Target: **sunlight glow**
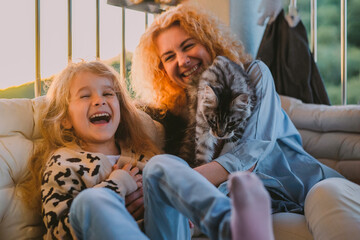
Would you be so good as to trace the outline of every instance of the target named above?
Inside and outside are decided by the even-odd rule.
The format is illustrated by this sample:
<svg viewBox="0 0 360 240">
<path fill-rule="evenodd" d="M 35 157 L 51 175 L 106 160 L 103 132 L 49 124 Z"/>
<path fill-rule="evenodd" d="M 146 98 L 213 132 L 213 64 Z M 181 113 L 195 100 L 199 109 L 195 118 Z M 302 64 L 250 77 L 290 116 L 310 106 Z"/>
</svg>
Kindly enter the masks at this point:
<svg viewBox="0 0 360 240">
<path fill-rule="evenodd" d="M 1 74 L 0 85 L 0 89 L 23 84 L 35 80 L 35 6 L 34 1 L 25 0 L 9 1 L 2 0 L 0 11 L 0 23 L 2 34 L 0 41 L 0 51 L 2 55 L 0 59 L 0 70 Z M 41 48 L 40 52 L 41 64 L 41 78 L 46 78 L 59 72 L 67 65 L 67 1 L 49 0 L 42 0 L 40 8 L 40 34 Z M 72 41 L 73 61 L 79 61 L 80 59 L 91 60 L 95 60 L 96 52 L 96 0 L 77 0 L 72 2 L 73 20 L 73 37 Z M 119 7 L 108 5 L 105 0 L 100 0 L 100 58 L 104 60 L 112 58 L 119 55 L 121 47 L 121 8 Z M 125 18 L 126 25 L 125 30 L 126 35 L 125 44 L 127 51 L 133 52 L 138 42 L 141 35 L 145 29 L 145 13 L 126 9 Z M 149 24 L 153 18 L 149 13 Z"/>
</svg>

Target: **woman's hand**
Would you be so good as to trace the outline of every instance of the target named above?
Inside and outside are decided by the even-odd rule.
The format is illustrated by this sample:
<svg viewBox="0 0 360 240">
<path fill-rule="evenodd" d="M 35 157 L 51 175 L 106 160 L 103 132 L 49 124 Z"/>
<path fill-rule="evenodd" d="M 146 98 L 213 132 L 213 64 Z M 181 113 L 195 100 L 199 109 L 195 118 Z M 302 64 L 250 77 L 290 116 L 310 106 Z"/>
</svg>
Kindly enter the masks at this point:
<svg viewBox="0 0 360 240">
<path fill-rule="evenodd" d="M 144 203 L 143 196 L 142 179 L 142 175 L 137 173 L 139 173 L 139 169 L 137 167 L 133 167 L 130 163 L 124 165 L 121 169 L 127 172 L 136 181 L 138 187 L 137 190 L 125 196 L 125 205 L 128 211 L 133 217 L 135 220 L 139 220 L 143 218 L 144 216 Z M 113 167 L 113 170 L 119 169 L 118 165 L 116 163 Z"/>
<path fill-rule="evenodd" d="M 133 217 L 136 221 L 137 220 L 143 219 L 144 215 L 144 205 L 143 192 L 143 188 L 141 187 L 139 187 L 136 191 L 130 194 L 125 197 L 125 205 L 128 211 Z"/>
</svg>

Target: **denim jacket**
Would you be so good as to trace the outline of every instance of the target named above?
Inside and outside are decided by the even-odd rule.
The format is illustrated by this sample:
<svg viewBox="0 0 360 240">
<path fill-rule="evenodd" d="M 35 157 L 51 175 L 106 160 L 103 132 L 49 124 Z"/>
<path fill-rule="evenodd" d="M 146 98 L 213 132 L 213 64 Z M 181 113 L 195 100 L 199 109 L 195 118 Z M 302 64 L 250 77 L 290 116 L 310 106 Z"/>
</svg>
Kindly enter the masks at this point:
<svg viewBox="0 0 360 240">
<path fill-rule="evenodd" d="M 263 62 L 256 60 L 251 63 L 247 70 L 250 78 L 255 82 L 256 86 L 257 104 L 249 120 L 242 138 L 234 143 L 229 143 L 225 144 L 219 157 L 215 160 L 225 168 L 228 172 L 243 171 L 249 170 L 255 163 L 256 165 L 253 171 L 262 181 L 271 196 L 273 213 L 280 212 L 290 212 L 303 213 L 304 202 L 307 194 L 313 185 L 326 178 L 342 176 L 334 170 L 322 164 L 303 149 L 301 137 L 299 133 L 288 116 L 281 107 L 280 98 L 276 92 L 273 79 L 270 70 Z M 221 191 L 228 194 L 226 181 L 218 187 Z"/>
</svg>

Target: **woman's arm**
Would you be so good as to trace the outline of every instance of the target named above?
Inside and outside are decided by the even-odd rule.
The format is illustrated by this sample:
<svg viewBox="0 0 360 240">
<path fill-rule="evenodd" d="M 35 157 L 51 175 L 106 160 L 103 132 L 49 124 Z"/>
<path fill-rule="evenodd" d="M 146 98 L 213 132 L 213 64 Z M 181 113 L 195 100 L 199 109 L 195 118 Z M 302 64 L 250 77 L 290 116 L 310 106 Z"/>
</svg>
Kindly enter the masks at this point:
<svg viewBox="0 0 360 240">
<path fill-rule="evenodd" d="M 224 169 L 218 162 L 213 161 L 213 162 L 208 163 L 195 168 L 194 169 L 206 178 L 214 185 L 217 187 L 218 186 L 223 182 L 227 180 L 229 174 L 230 173 Z"/>
<path fill-rule="evenodd" d="M 208 163 L 195 168 L 194 169 L 210 181 L 213 185 L 218 186 L 222 183 L 228 179 L 228 175 L 230 174 L 222 165 L 215 161 Z M 256 165 L 256 164 L 253 166 L 248 170 L 246 171 L 252 172 Z"/>
</svg>

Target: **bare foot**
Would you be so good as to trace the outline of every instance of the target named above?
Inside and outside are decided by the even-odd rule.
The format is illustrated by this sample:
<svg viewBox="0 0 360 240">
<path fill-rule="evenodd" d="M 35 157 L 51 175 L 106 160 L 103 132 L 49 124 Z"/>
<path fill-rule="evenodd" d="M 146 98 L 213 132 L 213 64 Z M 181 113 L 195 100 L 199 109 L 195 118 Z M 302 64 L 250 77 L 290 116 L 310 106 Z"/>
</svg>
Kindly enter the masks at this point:
<svg viewBox="0 0 360 240">
<path fill-rule="evenodd" d="M 269 195 L 259 178 L 255 174 L 247 172 L 237 172 L 229 175 L 229 185 L 230 195 L 232 202 L 231 228 L 233 240 L 272 240 L 274 239 L 272 227 L 271 210 L 271 204 Z"/>
</svg>

